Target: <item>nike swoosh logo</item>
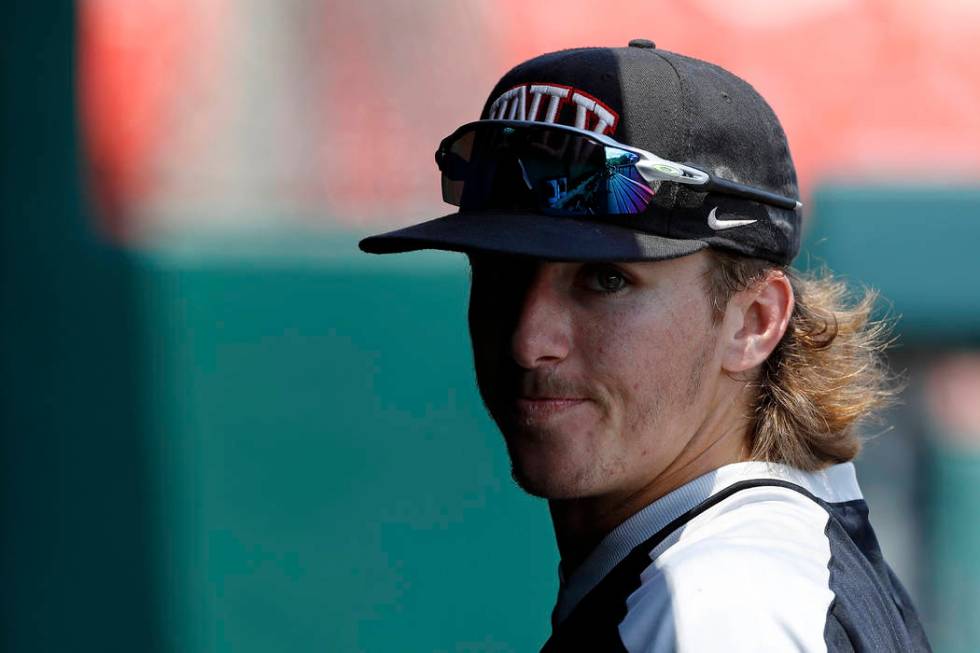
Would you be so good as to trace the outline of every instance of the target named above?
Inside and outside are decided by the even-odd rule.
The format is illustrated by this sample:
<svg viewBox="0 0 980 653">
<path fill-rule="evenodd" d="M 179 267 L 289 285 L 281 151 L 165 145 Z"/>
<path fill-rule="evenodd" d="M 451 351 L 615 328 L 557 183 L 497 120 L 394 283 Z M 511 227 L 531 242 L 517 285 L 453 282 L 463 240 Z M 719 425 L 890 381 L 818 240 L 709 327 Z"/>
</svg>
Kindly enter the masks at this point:
<svg viewBox="0 0 980 653">
<path fill-rule="evenodd" d="M 718 231 L 751 224 L 757 221 L 753 219 L 747 220 L 719 220 L 716 216 L 717 206 L 710 211 L 708 218 L 708 224 L 711 229 Z"/>
</svg>

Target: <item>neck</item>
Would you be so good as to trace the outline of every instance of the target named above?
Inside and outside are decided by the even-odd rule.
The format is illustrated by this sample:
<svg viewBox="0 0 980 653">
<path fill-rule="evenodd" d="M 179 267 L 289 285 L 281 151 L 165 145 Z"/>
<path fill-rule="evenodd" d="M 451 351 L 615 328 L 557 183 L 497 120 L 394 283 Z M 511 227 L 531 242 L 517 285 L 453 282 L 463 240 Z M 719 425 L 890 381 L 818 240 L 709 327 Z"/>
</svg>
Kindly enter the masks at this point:
<svg viewBox="0 0 980 653">
<path fill-rule="evenodd" d="M 549 500 L 549 507 L 555 531 L 557 544 L 565 573 L 570 573 L 581 564 L 606 535 L 634 514 L 670 492 L 703 475 L 725 465 L 750 459 L 749 432 L 749 421 L 746 415 L 747 402 L 739 401 L 741 393 L 737 393 L 708 412 L 705 418 L 686 440 L 686 446 L 656 474 L 630 491 L 592 496 Z"/>
</svg>

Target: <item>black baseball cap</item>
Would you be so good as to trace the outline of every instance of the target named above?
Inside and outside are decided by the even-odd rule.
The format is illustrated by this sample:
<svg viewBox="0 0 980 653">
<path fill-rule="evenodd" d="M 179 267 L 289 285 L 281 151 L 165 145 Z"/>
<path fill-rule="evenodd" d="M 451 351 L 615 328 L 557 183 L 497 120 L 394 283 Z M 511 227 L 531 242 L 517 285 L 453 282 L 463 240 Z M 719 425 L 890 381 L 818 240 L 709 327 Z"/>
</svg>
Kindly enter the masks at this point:
<svg viewBox="0 0 980 653">
<path fill-rule="evenodd" d="M 546 207 L 556 205 L 552 196 L 547 206 L 530 202 L 494 203 L 480 200 L 456 202 L 461 210 L 415 225 L 363 239 L 359 246 L 365 252 L 381 254 L 427 249 L 508 254 L 560 261 L 636 261 L 674 258 L 712 247 L 788 265 L 800 250 L 801 211 L 795 170 L 783 129 L 769 105 L 747 82 L 714 64 L 656 48 L 651 41 L 636 38 L 626 48 L 580 48 L 545 54 L 514 67 L 498 82 L 486 102 L 479 120 L 459 129 L 441 145 L 436 157 L 443 172 L 444 198 L 452 181 L 451 163 L 460 142 L 471 143 L 474 134 L 549 130 L 577 137 L 598 133 L 604 144 L 618 143 L 662 161 L 674 171 L 645 186 L 642 207 L 628 214 L 604 213 L 605 202 L 564 216 Z M 707 184 L 672 181 L 671 174 L 686 166 L 705 173 Z M 538 184 L 521 165 L 519 177 L 529 186 Z M 487 184 L 477 196 L 486 199 L 494 195 Z M 552 192 L 559 183 L 548 179 Z"/>
</svg>

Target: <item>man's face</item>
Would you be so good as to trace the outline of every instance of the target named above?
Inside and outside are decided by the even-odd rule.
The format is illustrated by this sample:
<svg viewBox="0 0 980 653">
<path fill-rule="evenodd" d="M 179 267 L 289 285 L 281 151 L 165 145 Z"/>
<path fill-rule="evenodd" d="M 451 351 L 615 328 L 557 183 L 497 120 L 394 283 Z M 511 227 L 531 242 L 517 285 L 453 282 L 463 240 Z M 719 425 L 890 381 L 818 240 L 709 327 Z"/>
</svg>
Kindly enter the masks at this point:
<svg viewBox="0 0 980 653">
<path fill-rule="evenodd" d="M 510 257 L 471 255 L 473 274 L 469 318 L 478 384 L 488 410 L 504 435 L 512 461 L 514 479 L 529 493 L 551 499 L 636 494 L 683 457 L 684 449 L 700 426 L 716 390 L 718 373 L 717 333 L 703 281 L 709 258 L 704 252 L 672 260 L 635 263 L 553 263 Z"/>
</svg>

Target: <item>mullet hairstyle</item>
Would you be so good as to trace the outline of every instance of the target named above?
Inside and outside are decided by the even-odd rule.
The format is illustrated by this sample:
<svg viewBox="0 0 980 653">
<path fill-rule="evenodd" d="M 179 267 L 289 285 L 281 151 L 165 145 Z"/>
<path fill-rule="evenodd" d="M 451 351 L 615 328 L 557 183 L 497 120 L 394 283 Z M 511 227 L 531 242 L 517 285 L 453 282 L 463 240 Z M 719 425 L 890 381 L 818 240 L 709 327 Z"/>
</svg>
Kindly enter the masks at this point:
<svg viewBox="0 0 980 653">
<path fill-rule="evenodd" d="M 751 402 L 751 459 L 787 464 L 810 472 L 855 458 L 863 445 L 857 433 L 858 424 L 894 402 L 899 387 L 884 361 L 884 350 L 892 343 L 890 323 L 870 319 L 878 293 L 865 288 L 861 297 L 851 296 L 845 283 L 825 271 L 804 274 L 770 262 L 710 249 L 711 262 L 705 276 L 714 320 L 719 323 L 732 296 L 764 279 L 772 270 L 784 273 L 794 289 L 795 303 L 785 334 L 747 387 L 755 394 Z"/>
</svg>

